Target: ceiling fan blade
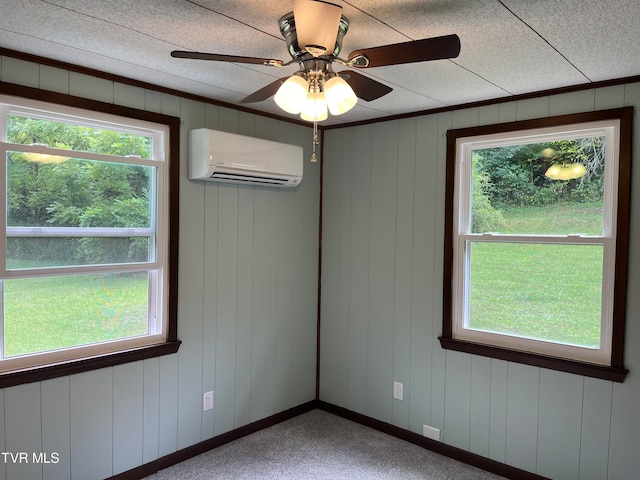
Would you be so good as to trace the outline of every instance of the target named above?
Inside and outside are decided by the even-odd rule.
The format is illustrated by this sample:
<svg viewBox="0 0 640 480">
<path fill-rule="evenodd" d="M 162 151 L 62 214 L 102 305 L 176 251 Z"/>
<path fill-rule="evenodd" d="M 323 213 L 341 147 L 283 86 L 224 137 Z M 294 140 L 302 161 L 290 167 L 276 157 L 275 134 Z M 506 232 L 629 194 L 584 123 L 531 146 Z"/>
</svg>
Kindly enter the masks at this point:
<svg viewBox="0 0 640 480">
<path fill-rule="evenodd" d="M 316 0 L 294 0 L 293 5 L 293 9 L 297 40 L 300 47 L 305 49 L 315 57 L 330 54 L 334 51 L 342 13 L 342 7 L 326 1 Z"/>
<path fill-rule="evenodd" d="M 389 93 L 393 90 L 392 88 L 355 71 L 342 71 L 337 74 L 346 81 L 353 90 L 357 97 L 367 101 L 375 100 Z"/>
<path fill-rule="evenodd" d="M 272 66 L 283 66 L 283 61 L 275 59 L 269 59 L 254 57 L 237 56 L 220 54 L 185 51 L 180 51 L 176 50 L 171 52 L 171 56 L 175 58 L 180 58 L 204 60 L 227 62 L 254 64 Z"/>
<path fill-rule="evenodd" d="M 367 68 L 393 65 L 435 60 L 453 58 L 457 57 L 460 51 L 460 39 L 456 34 L 443 36 L 388 45 L 359 50 L 351 52 L 348 58 L 350 66 L 361 68 Z"/>
<path fill-rule="evenodd" d="M 244 98 L 239 103 L 250 103 L 259 102 L 267 99 L 274 95 L 280 87 L 289 77 L 283 77 L 269 84 Z"/>
</svg>

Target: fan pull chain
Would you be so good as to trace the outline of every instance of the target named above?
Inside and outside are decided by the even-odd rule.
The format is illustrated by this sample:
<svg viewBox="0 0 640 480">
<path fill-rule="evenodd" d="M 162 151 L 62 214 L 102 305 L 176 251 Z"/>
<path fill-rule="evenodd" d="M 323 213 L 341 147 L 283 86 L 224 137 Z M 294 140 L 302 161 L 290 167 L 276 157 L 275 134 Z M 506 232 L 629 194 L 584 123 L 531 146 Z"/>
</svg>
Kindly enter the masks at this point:
<svg viewBox="0 0 640 480">
<path fill-rule="evenodd" d="M 318 161 L 316 153 L 316 147 L 319 143 L 317 127 L 317 121 L 314 120 L 314 124 L 312 148 L 312 153 L 311 160 L 310 158 L 311 163 L 315 163 Z"/>
</svg>

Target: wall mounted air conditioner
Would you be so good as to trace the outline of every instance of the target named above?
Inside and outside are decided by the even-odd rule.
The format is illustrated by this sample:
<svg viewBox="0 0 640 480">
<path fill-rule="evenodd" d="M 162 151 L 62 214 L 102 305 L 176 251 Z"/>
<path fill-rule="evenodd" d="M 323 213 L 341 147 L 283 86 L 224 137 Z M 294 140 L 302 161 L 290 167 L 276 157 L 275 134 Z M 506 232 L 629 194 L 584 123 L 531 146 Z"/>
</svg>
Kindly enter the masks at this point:
<svg viewBox="0 0 640 480">
<path fill-rule="evenodd" d="M 188 146 L 188 179 L 215 181 L 279 187 L 294 187 L 301 183 L 303 172 L 303 149 L 299 146 L 287 144 L 230 133 L 203 128 L 189 131 Z"/>
</svg>

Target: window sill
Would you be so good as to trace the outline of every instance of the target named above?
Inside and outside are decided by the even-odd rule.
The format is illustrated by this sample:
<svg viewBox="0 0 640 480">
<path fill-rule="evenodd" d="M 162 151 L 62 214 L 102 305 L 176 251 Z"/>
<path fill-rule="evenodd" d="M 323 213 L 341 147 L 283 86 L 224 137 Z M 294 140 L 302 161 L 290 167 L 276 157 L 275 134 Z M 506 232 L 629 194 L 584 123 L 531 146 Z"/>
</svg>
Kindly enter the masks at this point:
<svg viewBox="0 0 640 480">
<path fill-rule="evenodd" d="M 48 365 L 21 370 L 7 372 L 0 375 L 0 388 L 41 381 L 103 368 L 176 353 L 180 347 L 181 341 L 177 340 L 149 346 L 118 352 L 52 365 Z"/>
<path fill-rule="evenodd" d="M 592 364 L 547 356 L 470 342 L 442 336 L 439 338 L 442 348 L 513 362 L 575 374 L 617 382 L 623 382 L 628 372 L 625 368 Z"/>
</svg>

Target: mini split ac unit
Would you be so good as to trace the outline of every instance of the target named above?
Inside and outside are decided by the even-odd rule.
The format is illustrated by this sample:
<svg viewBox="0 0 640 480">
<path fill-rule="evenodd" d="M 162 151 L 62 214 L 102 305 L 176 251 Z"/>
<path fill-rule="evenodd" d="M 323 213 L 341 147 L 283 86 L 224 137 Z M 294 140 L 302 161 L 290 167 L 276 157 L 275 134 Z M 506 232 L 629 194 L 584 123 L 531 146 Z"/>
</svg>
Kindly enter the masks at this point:
<svg viewBox="0 0 640 480">
<path fill-rule="evenodd" d="M 215 181 L 268 186 L 289 187 L 297 186 L 301 182 L 303 174 L 303 148 L 298 146 L 203 128 L 189 131 L 188 146 L 188 179 Z"/>
</svg>

